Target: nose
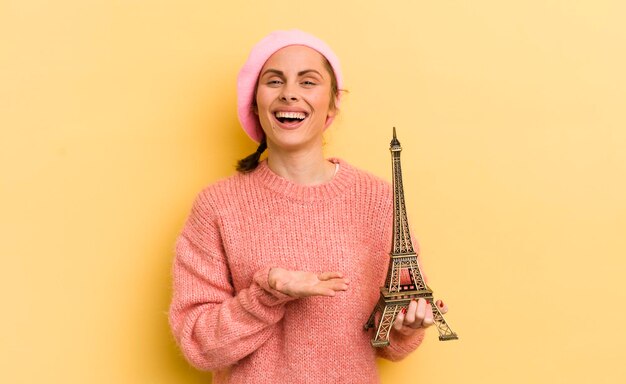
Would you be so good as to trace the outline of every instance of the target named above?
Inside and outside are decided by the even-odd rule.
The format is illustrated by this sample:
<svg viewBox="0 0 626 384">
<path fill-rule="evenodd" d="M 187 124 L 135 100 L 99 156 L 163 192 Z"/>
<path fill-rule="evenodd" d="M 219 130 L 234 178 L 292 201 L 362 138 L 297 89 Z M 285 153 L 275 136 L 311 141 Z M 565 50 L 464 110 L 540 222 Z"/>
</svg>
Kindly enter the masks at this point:
<svg viewBox="0 0 626 384">
<path fill-rule="evenodd" d="M 289 84 L 285 84 L 285 85 L 282 89 L 280 96 L 280 100 L 284 102 L 293 102 L 298 101 L 299 98 L 297 94 L 293 88 L 294 86 Z"/>
</svg>

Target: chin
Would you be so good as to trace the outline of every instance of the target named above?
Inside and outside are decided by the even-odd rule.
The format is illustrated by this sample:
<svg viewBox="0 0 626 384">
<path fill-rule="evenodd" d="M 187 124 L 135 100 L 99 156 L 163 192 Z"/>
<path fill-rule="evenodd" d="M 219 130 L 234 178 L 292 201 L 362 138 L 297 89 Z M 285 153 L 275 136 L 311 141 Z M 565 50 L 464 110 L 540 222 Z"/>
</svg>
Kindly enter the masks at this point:
<svg viewBox="0 0 626 384">
<path fill-rule="evenodd" d="M 268 141 L 272 143 L 274 147 L 285 150 L 295 150 L 307 148 L 322 147 L 322 142 L 321 138 L 311 137 L 303 137 L 299 135 L 281 135 L 273 137 L 268 137 Z"/>
</svg>

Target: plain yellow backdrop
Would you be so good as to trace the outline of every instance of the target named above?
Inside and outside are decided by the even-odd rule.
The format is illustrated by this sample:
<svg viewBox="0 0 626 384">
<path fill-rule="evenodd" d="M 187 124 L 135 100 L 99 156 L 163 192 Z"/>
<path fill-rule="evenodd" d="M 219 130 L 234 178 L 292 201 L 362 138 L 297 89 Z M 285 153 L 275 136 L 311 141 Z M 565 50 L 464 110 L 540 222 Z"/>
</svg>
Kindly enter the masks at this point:
<svg viewBox="0 0 626 384">
<path fill-rule="evenodd" d="M 271 30 L 297 27 L 324 38 L 342 59 L 347 89 L 340 116 L 327 133 L 327 152 L 387 179 L 391 178 L 388 146 L 393 125 L 403 145 L 403 169 L 411 224 L 421 244 L 424 262 L 434 293 L 451 307 L 447 319 L 461 340 L 440 344 L 433 329 L 420 349 L 401 363 L 380 362 L 382 383 L 625 383 L 625 351 L 626 193 L 626 7 L 624 1 L 327 1 L 15 1 L 1 0 L 0 5 L 0 247 L 1 258 L 0 383 L 207 383 L 211 375 L 197 372 L 184 361 L 170 336 L 166 315 L 171 292 L 170 269 L 173 245 L 196 193 L 207 184 L 232 173 L 235 161 L 255 148 L 238 126 L 235 110 L 235 77 L 251 46 Z"/>
</svg>

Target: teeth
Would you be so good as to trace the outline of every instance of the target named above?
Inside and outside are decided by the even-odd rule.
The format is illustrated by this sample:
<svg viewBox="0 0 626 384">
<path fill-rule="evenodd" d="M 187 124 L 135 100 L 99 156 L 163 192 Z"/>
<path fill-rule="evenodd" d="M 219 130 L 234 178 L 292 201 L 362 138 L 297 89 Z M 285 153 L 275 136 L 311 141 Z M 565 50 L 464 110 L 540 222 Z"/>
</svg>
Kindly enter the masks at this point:
<svg viewBox="0 0 626 384">
<path fill-rule="evenodd" d="M 275 113 L 276 117 L 279 118 L 299 119 L 302 120 L 306 118 L 306 114 L 302 112 L 286 112 L 280 111 Z"/>
</svg>

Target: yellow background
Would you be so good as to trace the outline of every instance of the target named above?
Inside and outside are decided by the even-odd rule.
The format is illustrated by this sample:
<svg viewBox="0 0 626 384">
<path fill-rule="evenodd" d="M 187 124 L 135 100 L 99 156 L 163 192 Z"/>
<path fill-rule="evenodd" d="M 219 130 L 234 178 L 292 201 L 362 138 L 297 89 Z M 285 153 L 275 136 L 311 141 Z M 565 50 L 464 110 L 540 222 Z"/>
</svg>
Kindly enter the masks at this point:
<svg viewBox="0 0 626 384">
<path fill-rule="evenodd" d="M 433 329 L 422 347 L 402 363 L 380 362 L 382 383 L 620 383 L 625 381 L 626 319 L 624 277 L 626 270 L 626 7 L 623 1 L 285 1 L 1 1 L 0 6 L 0 245 L 1 262 L 0 381 L 6 383 L 206 383 L 211 375 L 197 372 L 182 359 L 170 335 L 166 317 L 170 294 L 170 267 L 173 245 L 196 193 L 207 184 L 232 173 L 234 161 L 255 148 L 238 127 L 235 111 L 235 77 L 251 46 L 272 29 L 299 27 L 328 41 L 342 60 L 348 90 L 340 116 L 327 134 L 327 151 L 389 180 L 390 169 L 388 145 L 394 124 L 404 148 L 403 164 L 411 224 L 422 245 L 423 258 L 435 294 L 451 306 L 447 319 L 461 340 L 440 344 Z"/>
</svg>

